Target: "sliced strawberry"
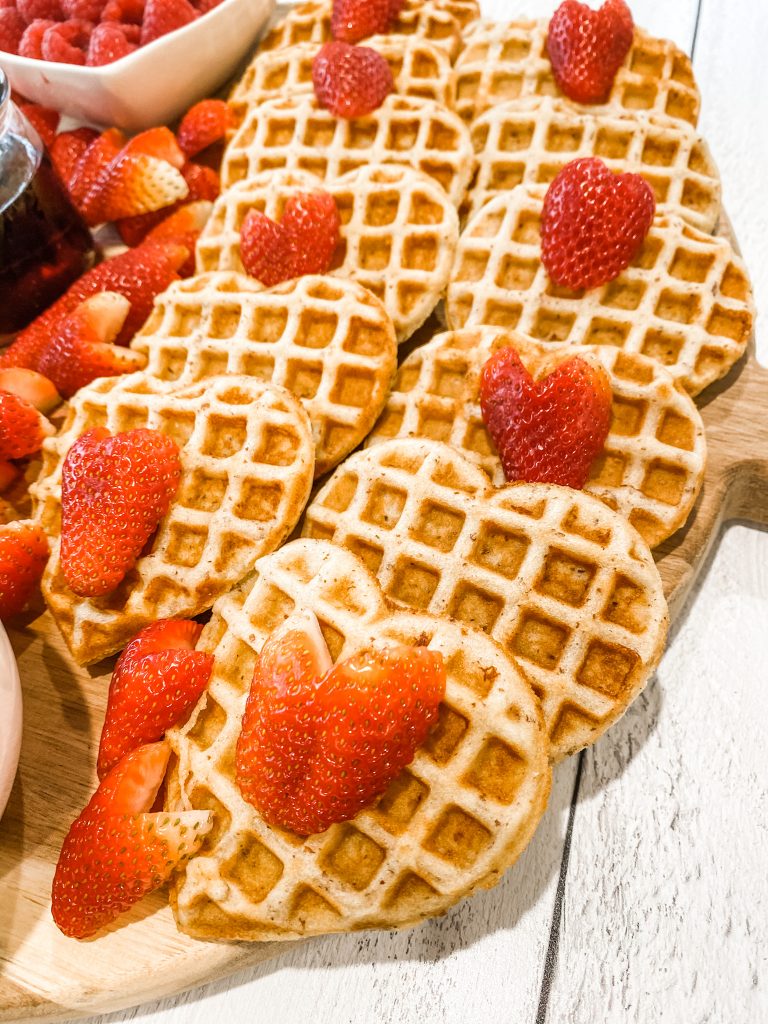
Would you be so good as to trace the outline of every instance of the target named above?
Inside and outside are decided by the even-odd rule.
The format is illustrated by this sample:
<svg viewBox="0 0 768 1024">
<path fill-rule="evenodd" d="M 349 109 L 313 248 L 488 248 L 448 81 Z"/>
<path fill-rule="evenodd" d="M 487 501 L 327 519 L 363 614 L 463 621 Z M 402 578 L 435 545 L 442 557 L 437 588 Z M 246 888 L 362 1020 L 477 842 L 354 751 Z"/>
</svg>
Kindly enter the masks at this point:
<svg viewBox="0 0 768 1024">
<path fill-rule="evenodd" d="M 39 525 L 29 520 L 23 520 L 0 526 L 0 619 L 4 620 L 21 612 L 28 602 L 38 585 L 48 558 L 48 543 L 44 532 Z"/>
<path fill-rule="evenodd" d="M 148 894 L 164 884 L 178 867 L 197 850 L 212 824 L 212 812 L 148 813 L 162 784 L 170 751 L 166 742 L 139 747 L 125 757 L 103 781 L 89 803 L 70 828 L 62 846 L 53 881 L 51 910 L 55 923 L 64 934 L 76 938 L 87 938 L 110 923 Z"/>
<path fill-rule="evenodd" d="M 188 201 L 201 200 L 214 201 L 220 193 L 220 179 L 218 173 L 210 167 L 192 162 L 187 162 L 182 169 L 182 174 L 189 188 Z"/>
<path fill-rule="evenodd" d="M 113 292 L 102 292 L 88 299 L 80 306 L 55 325 L 50 340 L 39 361 L 40 370 L 49 377 L 64 398 L 71 398 L 76 391 L 100 377 L 115 376 L 141 369 L 145 364 L 144 356 L 112 343 L 119 334 L 130 309 L 130 303 L 124 296 Z"/>
<path fill-rule="evenodd" d="M 203 626 L 191 620 L 161 620 L 145 628 L 127 645 L 117 662 L 111 680 L 106 714 L 100 742 L 97 765 L 99 778 L 103 778 L 117 762 L 135 747 L 162 739 L 167 730 L 184 719 L 206 688 L 213 666 L 213 655 L 193 650 Z"/>
<path fill-rule="evenodd" d="M 208 201 L 195 201 L 195 202 L 176 204 L 168 211 L 162 210 L 132 218 L 126 218 L 115 222 L 124 244 L 134 246 L 144 241 L 153 242 L 176 242 L 188 248 L 192 255 L 198 238 L 210 215 L 212 203 Z M 181 268 L 182 276 L 186 276 L 185 268 Z"/>
<path fill-rule="evenodd" d="M 0 391 L 6 391 L 16 395 L 32 405 L 40 412 L 46 414 L 50 412 L 60 404 L 62 400 L 51 381 L 34 370 L 15 368 L 0 369 Z"/>
<path fill-rule="evenodd" d="M 83 201 L 98 178 L 120 152 L 125 144 L 125 136 L 118 128 L 110 128 L 95 139 L 80 157 L 69 179 L 69 189 L 72 200 L 81 210 Z"/>
<path fill-rule="evenodd" d="M 178 170 L 182 169 L 186 161 L 186 157 L 173 133 L 165 126 L 151 128 L 135 135 L 127 142 L 123 150 L 123 154 L 143 155 L 166 161 Z"/>
<path fill-rule="evenodd" d="M 235 126 L 235 118 L 229 104 L 224 101 L 215 99 L 205 99 L 192 106 L 183 117 L 177 132 L 178 141 L 181 148 L 188 157 L 192 157 L 224 139 L 228 131 Z"/>
<path fill-rule="evenodd" d="M 7 460 L 0 460 L 0 493 L 4 492 L 13 485 L 13 483 L 19 479 L 21 471 L 19 467 Z M 4 518 L 0 507 L 0 523 L 10 521 Z"/>
<path fill-rule="evenodd" d="M 181 173 L 167 161 L 142 154 L 123 151 L 103 170 L 82 200 L 81 209 L 88 224 L 93 225 L 164 208 L 187 196 L 189 188 Z"/>
<path fill-rule="evenodd" d="M 0 390 L 0 459 L 20 459 L 39 451 L 45 437 L 53 433 L 54 429 L 47 419 L 39 413 L 31 403 L 13 393 Z"/>
<path fill-rule="evenodd" d="M 81 127 L 74 130 L 62 132 L 56 136 L 50 147 L 50 155 L 55 169 L 61 181 L 69 191 L 72 178 L 79 161 L 87 149 L 98 137 L 98 133 L 93 129 Z"/>
<path fill-rule="evenodd" d="M 481 373 L 480 392 L 482 416 L 499 454 L 507 480 L 550 483 L 581 489 L 587 481 L 592 463 L 604 447 L 611 423 L 612 393 L 609 379 L 603 367 L 578 356 L 568 356 L 547 375 L 536 381 L 524 366 L 517 351 L 512 346 L 498 350 L 484 365 Z"/>
<path fill-rule="evenodd" d="M 632 15 L 624 0 L 606 0 L 597 12 L 577 0 L 564 0 L 554 13 L 548 28 L 547 48 L 556 82 L 569 99 L 582 104 L 604 103 L 608 100 L 616 75 L 631 47 L 634 31 Z"/>
<path fill-rule="evenodd" d="M 178 448 L 173 440 L 154 430 L 139 429 L 111 436 L 104 428 L 94 428 L 78 439 L 69 450 L 62 467 L 62 515 L 60 556 L 62 571 L 71 589 L 80 596 L 93 597 L 111 593 L 136 564 L 147 542 L 168 510 L 179 484 L 181 468 Z"/>
<path fill-rule="evenodd" d="M 55 139 L 60 119 L 60 115 L 58 111 L 33 103 L 22 103 L 18 105 L 26 118 L 34 127 L 46 147 L 50 148 Z"/>
<path fill-rule="evenodd" d="M 261 211 L 251 209 L 247 214 L 243 222 L 240 233 L 240 244 L 241 258 L 246 272 L 268 288 L 293 278 L 293 256 L 289 238 L 280 224 L 274 221 Z"/>
</svg>

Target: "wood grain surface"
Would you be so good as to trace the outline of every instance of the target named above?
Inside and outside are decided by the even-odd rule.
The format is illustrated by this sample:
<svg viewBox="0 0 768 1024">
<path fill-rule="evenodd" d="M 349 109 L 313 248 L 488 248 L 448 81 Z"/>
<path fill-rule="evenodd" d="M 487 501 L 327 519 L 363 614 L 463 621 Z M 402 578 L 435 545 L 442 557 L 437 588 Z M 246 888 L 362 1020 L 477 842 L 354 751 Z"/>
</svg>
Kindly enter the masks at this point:
<svg viewBox="0 0 768 1024">
<path fill-rule="evenodd" d="M 704 567 L 707 581 L 687 606 L 682 603 L 703 538 L 716 538 L 720 506 L 730 515 L 768 516 L 768 481 L 765 464 L 768 387 L 765 372 L 746 360 L 730 392 L 719 391 L 704 407 L 714 457 L 695 525 L 667 549 L 661 568 L 674 595 L 678 626 L 657 678 L 623 720 L 586 754 L 559 767 L 548 812 L 531 846 L 499 887 L 408 933 L 333 937 L 281 948 L 276 959 L 154 1007 L 97 1018 L 100 1023 L 134 1020 L 164 1024 L 269 1021 L 364 1022 L 597 1021 L 746 1022 L 767 1020 L 765 879 L 766 779 L 758 716 L 765 707 L 768 534 L 736 526 Z M 95 674 L 73 678 L 63 649 L 42 619 L 14 639 L 28 686 L 25 766 L 1 829 L 14 837 L 0 846 L 0 959 L 32 950 L 25 969 L 43 985 L 54 971 L 69 975 L 69 1017 L 91 1005 L 92 987 L 107 977 L 109 990 L 132 1004 L 243 966 L 274 950 L 195 944 L 176 936 L 159 898 L 138 908 L 129 924 L 87 945 L 69 943 L 49 930 L 47 900 L 52 854 L 92 783 L 94 742 L 103 711 L 104 679 Z M 632 0 L 637 23 L 692 50 L 704 98 L 703 127 L 722 169 L 726 200 L 763 308 L 768 292 L 768 229 L 765 204 L 757 204 L 749 186 L 768 170 L 768 131 L 751 119 L 737 97 L 753 94 L 763 61 L 758 42 L 768 36 L 766 13 L 759 3 Z M 24 979 L 0 979 L 6 1019 L 32 1020 Z M 493 0 L 484 7 L 489 16 L 544 15 L 553 7 L 549 0 Z M 734 426 L 736 471 L 718 472 L 719 430 Z M 22 901 L 10 896 L 19 887 L 35 895 Z M 61 737 L 67 736 L 67 756 L 60 757 Z"/>
</svg>

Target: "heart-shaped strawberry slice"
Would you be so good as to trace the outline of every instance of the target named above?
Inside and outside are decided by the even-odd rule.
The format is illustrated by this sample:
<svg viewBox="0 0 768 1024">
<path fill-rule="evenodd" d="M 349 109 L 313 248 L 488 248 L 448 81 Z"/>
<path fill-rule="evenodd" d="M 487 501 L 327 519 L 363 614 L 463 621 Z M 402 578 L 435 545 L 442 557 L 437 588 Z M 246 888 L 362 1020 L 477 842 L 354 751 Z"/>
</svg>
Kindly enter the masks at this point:
<svg viewBox="0 0 768 1024">
<path fill-rule="evenodd" d="M 547 48 L 557 84 L 567 97 L 578 103 L 603 103 L 607 101 L 617 72 L 631 47 L 634 29 L 632 15 L 624 0 L 607 0 L 597 12 L 577 0 L 565 0 L 555 12 L 548 27 Z"/>
<path fill-rule="evenodd" d="M 541 223 L 542 261 L 555 284 L 574 289 L 594 288 L 613 280 L 630 264 L 640 250 L 653 221 L 655 210 L 655 199 L 651 187 L 639 174 L 615 174 L 598 158 L 583 158 L 568 163 L 555 178 L 549 187 L 544 200 Z"/>
<path fill-rule="evenodd" d="M 612 396 L 609 379 L 603 369 L 579 356 L 569 356 L 547 375 L 536 381 L 524 366 L 516 349 L 509 347 L 498 350 L 482 367 L 480 383 L 481 410 L 484 422 L 498 451 L 507 480 L 558 484 L 581 489 L 587 481 L 592 463 L 602 450 L 610 427 Z"/>
</svg>

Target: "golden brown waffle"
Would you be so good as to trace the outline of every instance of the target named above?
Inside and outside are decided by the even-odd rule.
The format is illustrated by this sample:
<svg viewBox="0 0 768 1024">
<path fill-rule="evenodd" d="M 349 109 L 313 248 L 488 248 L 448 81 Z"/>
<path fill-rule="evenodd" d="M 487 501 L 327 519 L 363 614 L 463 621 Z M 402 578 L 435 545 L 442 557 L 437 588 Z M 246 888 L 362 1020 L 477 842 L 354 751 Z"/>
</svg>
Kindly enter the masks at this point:
<svg viewBox="0 0 768 1024">
<path fill-rule="evenodd" d="M 431 0 L 435 7 L 452 15 L 457 21 L 462 32 L 468 30 L 471 25 L 481 17 L 481 10 L 478 0 Z"/>
<path fill-rule="evenodd" d="M 608 346 L 582 347 L 577 354 L 598 361 L 609 374 L 613 396 L 612 423 L 603 454 L 595 461 L 585 489 L 622 513 L 653 548 L 685 523 L 702 485 L 706 458 L 704 428 L 697 407 L 658 364 L 645 357 Z M 386 407 L 366 442 L 368 446 L 394 438 L 423 438 L 446 442 L 483 467 L 497 487 L 506 483 L 501 463 L 482 419 L 479 395 L 480 372 L 487 359 L 500 348 L 514 346 L 527 368 L 537 379 L 565 356 L 533 342 L 522 335 L 493 328 L 478 328 L 440 334 L 415 351 L 401 365 Z"/>
<path fill-rule="evenodd" d="M 753 328 L 755 310 L 746 269 L 726 238 L 705 235 L 676 217 L 656 216 L 639 256 L 610 284 L 587 291 L 573 291 L 554 285 L 541 262 L 540 222 L 545 186 L 520 186 L 490 201 L 469 223 L 462 235 L 448 293 L 447 314 L 449 328 L 486 325 L 515 329 L 541 342 L 559 346 L 568 343 L 609 345 L 656 359 L 692 396 L 725 375 L 745 350 Z"/>
<path fill-rule="evenodd" d="M 312 67 L 318 48 L 316 44 L 306 43 L 257 54 L 228 98 L 237 123 L 241 123 L 250 107 L 270 99 L 279 99 L 299 93 L 313 93 Z M 366 45 L 380 53 L 387 61 L 392 71 L 396 93 L 430 99 L 450 108 L 453 101 L 453 80 L 451 63 L 445 51 L 418 36 L 387 35 L 374 37 L 366 41 Z"/>
<path fill-rule="evenodd" d="M 114 592 L 102 598 L 82 599 L 70 590 L 61 572 L 58 541 L 54 543 L 42 584 L 44 598 L 77 663 L 93 663 L 120 649 L 142 627 L 164 617 L 194 617 L 246 576 L 260 556 L 277 548 L 291 532 L 309 496 L 313 473 L 313 444 L 307 415 L 296 399 L 285 390 L 245 376 L 222 376 L 183 388 L 160 383 L 142 372 L 119 377 L 102 378 L 77 392 L 59 434 L 45 442 L 43 471 L 33 493 L 45 531 L 55 540 L 60 531 L 61 465 L 72 443 L 91 427 L 104 426 L 113 433 L 144 427 L 158 430 L 176 440 L 183 470 L 179 489 L 169 512 L 160 523 L 150 549 Z"/>
<path fill-rule="evenodd" d="M 299 95 L 291 98 L 267 101 L 251 109 L 225 151 L 222 173 L 223 189 L 266 170 L 282 168 L 310 172 L 328 182 L 351 171 L 371 164 L 392 163 L 410 166 L 437 180 L 457 206 L 463 201 L 474 169 L 474 153 L 468 131 L 456 114 L 430 100 L 390 95 L 379 108 L 367 117 L 350 120 L 335 117 L 319 106 L 314 95 Z"/>
<path fill-rule="evenodd" d="M 198 647 L 215 654 L 215 668 L 209 687 L 186 726 L 169 737 L 179 760 L 169 784 L 169 808 L 201 807 L 214 811 L 214 826 L 202 849 L 178 877 L 171 897 L 180 930 L 200 938 L 265 940 L 375 927 L 403 927 L 442 912 L 464 896 L 495 884 L 529 841 L 546 804 L 550 782 L 546 740 L 536 699 L 513 661 L 482 633 L 444 619 L 396 610 L 384 600 L 376 581 L 357 558 L 333 545 L 299 540 L 257 563 L 254 578 L 218 602 Z M 256 810 L 243 800 L 233 776 L 234 753 L 256 654 L 271 631 L 298 609 L 311 609 L 317 616 L 334 658 L 347 658 L 360 649 L 388 643 L 426 644 L 444 655 L 448 682 L 438 725 L 411 763 L 377 802 L 351 820 L 305 839 L 266 825 Z"/>
<path fill-rule="evenodd" d="M 661 580 L 647 545 L 625 518 L 589 494 L 553 485 L 515 484 L 494 490 L 485 473 L 456 449 L 435 441 L 400 439 L 381 443 L 349 457 L 315 496 L 304 517 L 303 536 L 332 541 L 360 556 L 377 576 L 386 596 L 402 606 L 449 617 L 485 630 L 516 658 L 541 700 L 553 758 L 560 758 L 596 740 L 626 709 L 646 683 L 662 653 L 668 618 Z"/>
<path fill-rule="evenodd" d="M 390 29 L 390 35 L 414 35 L 427 40 L 445 51 L 451 61 L 455 61 L 461 46 L 461 34 L 459 22 L 448 9 L 457 4 L 460 0 L 405 0 L 400 13 Z M 331 40 L 331 0 L 308 2 L 295 7 L 264 37 L 259 46 L 259 53 L 302 43 L 312 43 L 318 45 Z M 462 17 L 466 17 L 467 5 L 461 2 Z M 367 38 L 362 44 L 370 44 Z"/>
<path fill-rule="evenodd" d="M 308 275 L 266 291 L 254 279 L 229 271 L 201 274 L 175 283 L 156 299 L 152 314 L 131 345 L 147 358 L 146 374 L 182 386 L 224 373 L 243 374 L 284 387 L 300 400 L 310 419 L 315 447 L 315 476 L 320 476 L 335 466 L 364 439 L 384 404 L 396 366 L 397 346 L 393 325 L 379 301 L 364 288 L 350 281 Z"/>
<path fill-rule="evenodd" d="M 334 259 L 332 274 L 351 278 L 373 292 L 382 302 L 394 325 L 398 340 L 406 341 L 427 318 L 445 293 L 456 252 L 459 231 L 457 211 L 439 184 L 409 167 L 388 164 L 363 167 L 335 181 L 325 183 L 304 172 L 268 171 L 230 187 L 217 201 L 197 245 L 197 265 L 199 270 L 228 269 L 244 271 L 240 249 L 240 230 L 248 212 L 254 208 L 277 220 L 282 216 L 287 199 L 298 191 L 326 190 L 336 201 L 342 223 L 342 244 Z"/>
<path fill-rule="evenodd" d="M 548 184 L 570 160 L 598 156 L 614 171 L 640 173 L 654 190 L 658 213 L 678 215 L 698 229 L 711 233 L 719 220 L 721 192 L 719 173 L 705 142 L 689 124 L 660 115 L 632 114 L 619 111 L 596 114 L 548 95 L 494 106 L 479 117 L 472 127 L 472 138 L 477 157 L 477 172 L 468 199 L 470 217 L 491 199 L 519 184 Z"/>
<path fill-rule="evenodd" d="M 467 122 L 471 122 L 492 105 L 535 95 L 562 96 L 555 82 L 546 48 L 548 19 L 531 21 L 497 22 L 476 22 L 467 33 L 464 47 L 456 62 L 456 109 Z M 587 109 L 595 113 L 604 113 L 607 106 L 631 112 L 645 111 L 667 115 L 695 125 L 698 119 L 700 99 L 689 58 L 671 42 L 653 37 L 636 28 L 632 47 L 617 74 L 606 107 L 591 106 Z"/>
</svg>

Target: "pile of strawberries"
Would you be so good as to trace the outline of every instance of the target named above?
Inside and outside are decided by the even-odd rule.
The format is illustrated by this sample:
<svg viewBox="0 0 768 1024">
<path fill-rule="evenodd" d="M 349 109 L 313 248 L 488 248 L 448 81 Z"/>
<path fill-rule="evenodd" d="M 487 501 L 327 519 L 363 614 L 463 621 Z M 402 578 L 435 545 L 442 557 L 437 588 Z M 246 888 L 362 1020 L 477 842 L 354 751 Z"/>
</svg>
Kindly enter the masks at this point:
<svg viewBox="0 0 768 1024">
<path fill-rule="evenodd" d="M 3 0 L 0 12 L 0 50 L 26 57 L 54 62 L 92 66 L 104 65 L 115 61 L 167 34 L 185 26 L 215 8 L 223 0 Z"/>
</svg>

